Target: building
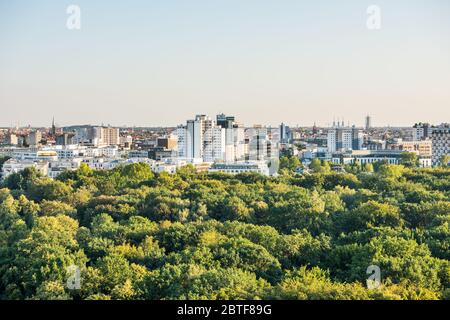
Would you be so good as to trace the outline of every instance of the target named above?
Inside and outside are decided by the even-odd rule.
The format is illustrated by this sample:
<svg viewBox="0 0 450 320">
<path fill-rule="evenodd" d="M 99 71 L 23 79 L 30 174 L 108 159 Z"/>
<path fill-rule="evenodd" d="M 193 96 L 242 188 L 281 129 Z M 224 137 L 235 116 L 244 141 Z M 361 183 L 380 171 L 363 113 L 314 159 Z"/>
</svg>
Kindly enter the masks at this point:
<svg viewBox="0 0 450 320">
<path fill-rule="evenodd" d="M 5 144 L 12 146 L 14 146 L 18 145 L 18 136 L 16 134 L 12 133 L 11 133 L 6 136 Z"/>
<path fill-rule="evenodd" d="M 29 133 L 27 140 L 28 145 L 32 146 L 36 146 L 40 144 L 42 140 L 42 135 L 40 131 L 38 130 L 37 130 Z"/>
<path fill-rule="evenodd" d="M 281 143 L 289 143 L 290 137 L 290 131 L 289 127 L 282 123 L 279 128 L 280 132 L 279 135 L 279 139 Z"/>
<path fill-rule="evenodd" d="M 1 169 L 1 178 L 3 179 L 7 178 L 11 174 L 17 173 L 27 168 L 34 168 L 44 175 L 48 175 L 48 161 L 34 160 L 26 160 L 8 159 L 3 165 Z"/>
<path fill-rule="evenodd" d="M 74 144 L 78 144 L 92 146 L 112 146 L 120 144 L 120 136 L 118 128 L 108 127 L 82 126 L 75 127 L 66 128 L 66 132 L 73 131 L 74 134 L 73 141 Z"/>
<path fill-rule="evenodd" d="M 99 145 L 104 145 L 108 146 L 119 145 L 120 143 L 119 129 L 118 128 L 106 127 L 101 127 L 97 128 L 97 136 L 99 139 Z"/>
<path fill-rule="evenodd" d="M 171 150 L 176 150 L 178 146 L 177 138 L 173 136 L 168 136 L 170 137 L 161 137 L 157 139 L 157 147 L 166 149 Z"/>
<path fill-rule="evenodd" d="M 334 164 L 351 164 L 358 163 L 362 165 L 369 164 L 377 163 L 400 164 L 403 151 L 395 150 L 379 150 L 375 151 L 369 150 L 358 150 L 342 153 L 337 153 L 332 155 L 331 162 Z M 419 166 L 424 167 L 430 167 L 432 164 L 431 157 L 419 157 Z"/>
<path fill-rule="evenodd" d="M 120 136 L 119 139 L 119 143 L 121 147 L 130 149 L 133 143 L 133 137 L 130 135 L 126 135 L 124 136 Z"/>
<path fill-rule="evenodd" d="M 223 113 L 216 116 L 216 121 L 217 125 L 225 129 L 232 129 L 235 123 L 235 117 L 233 116 L 227 116 Z"/>
<path fill-rule="evenodd" d="M 269 176 L 269 169 L 267 163 L 263 161 L 257 162 L 246 162 L 224 163 L 217 163 L 213 164 L 209 170 L 209 172 L 219 172 L 231 174 L 238 174 L 242 173 L 253 172 Z"/>
<path fill-rule="evenodd" d="M 68 145 L 72 145 L 73 143 L 74 134 L 72 133 L 62 133 L 64 134 L 57 135 L 56 138 L 56 145 L 66 146 Z"/>
<path fill-rule="evenodd" d="M 371 119 L 370 115 L 367 115 L 365 119 L 365 130 L 368 131 L 369 131 L 372 125 L 371 120 Z"/>
<path fill-rule="evenodd" d="M 432 141 L 430 140 L 409 141 L 405 141 L 401 139 L 396 139 L 394 143 L 389 143 L 386 148 L 390 150 L 398 150 L 400 151 L 414 153 L 420 156 L 431 157 L 432 155 Z"/>
<path fill-rule="evenodd" d="M 450 155 L 450 124 L 446 123 L 447 124 L 441 124 L 440 126 L 432 128 L 431 139 L 432 137 L 432 161 L 433 165 L 439 165 L 439 164 L 443 155 Z"/>
<path fill-rule="evenodd" d="M 327 135 L 327 144 L 328 152 L 332 153 L 335 152 L 343 152 L 351 150 L 358 150 L 362 149 L 363 141 L 364 136 L 360 129 L 359 129 L 354 126 L 350 127 L 341 126 L 338 124 L 329 129 Z"/>
<path fill-rule="evenodd" d="M 67 171 L 71 171 L 75 170 L 79 168 L 82 161 L 82 158 L 76 158 L 72 159 L 63 159 L 49 162 L 47 175 L 51 178 L 55 178 L 59 176 L 62 172 Z"/>
<path fill-rule="evenodd" d="M 194 120 L 188 120 L 185 126 L 178 126 L 177 130 L 178 142 L 178 158 L 195 159 L 201 159 L 205 162 L 223 161 L 225 158 L 225 130 L 223 127 L 216 125 L 215 121 L 205 115 L 197 115 Z"/>
<path fill-rule="evenodd" d="M 418 123 L 413 126 L 413 130 L 412 134 L 413 136 L 413 140 L 417 141 L 431 138 L 432 134 L 432 129 L 429 123 Z"/>
</svg>

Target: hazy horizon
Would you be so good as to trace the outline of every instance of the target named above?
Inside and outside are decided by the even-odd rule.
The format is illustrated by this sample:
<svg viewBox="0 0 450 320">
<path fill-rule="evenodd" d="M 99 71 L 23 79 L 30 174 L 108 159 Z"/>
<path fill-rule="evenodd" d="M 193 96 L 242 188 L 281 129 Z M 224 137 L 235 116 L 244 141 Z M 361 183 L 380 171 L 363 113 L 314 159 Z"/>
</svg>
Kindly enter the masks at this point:
<svg viewBox="0 0 450 320">
<path fill-rule="evenodd" d="M 450 121 L 450 2 L 446 0 L 414 0 L 380 1 L 349 0 L 344 3 L 330 0 L 313 1 L 275 0 L 220 1 L 202 0 L 162 2 L 137 0 L 108 2 L 104 1 L 0 0 L 0 127 L 22 126 L 49 127 L 53 115 L 60 126 L 80 124 L 110 124 L 114 126 L 176 126 L 200 113 L 214 117 L 219 113 L 233 115 L 245 125 L 262 124 L 275 126 L 283 122 L 293 126 L 327 125 L 338 119 L 363 127 L 365 115 L 371 114 L 373 126 L 411 126 L 418 121 L 436 124 Z M 68 30 L 66 8 L 73 3 L 81 8 L 81 30 Z M 366 25 L 368 6 L 374 4 L 381 8 L 381 30 L 369 30 Z"/>
</svg>

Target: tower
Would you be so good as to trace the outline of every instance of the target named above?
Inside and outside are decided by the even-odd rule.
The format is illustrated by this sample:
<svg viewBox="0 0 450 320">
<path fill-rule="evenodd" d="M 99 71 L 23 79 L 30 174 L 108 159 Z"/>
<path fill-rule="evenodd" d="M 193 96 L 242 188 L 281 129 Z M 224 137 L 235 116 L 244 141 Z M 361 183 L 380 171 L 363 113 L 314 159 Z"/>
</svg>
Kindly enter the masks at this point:
<svg viewBox="0 0 450 320">
<path fill-rule="evenodd" d="M 56 129 L 55 120 L 53 116 L 52 123 L 52 127 L 51 132 L 52 136 L 56 136 Z"/>
</svg>

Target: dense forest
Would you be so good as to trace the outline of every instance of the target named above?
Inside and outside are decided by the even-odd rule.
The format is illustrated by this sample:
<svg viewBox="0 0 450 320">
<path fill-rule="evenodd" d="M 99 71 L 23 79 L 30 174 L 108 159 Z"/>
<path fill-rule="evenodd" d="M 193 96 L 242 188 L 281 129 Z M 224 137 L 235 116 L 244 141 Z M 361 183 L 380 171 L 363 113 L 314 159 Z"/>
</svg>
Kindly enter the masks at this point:
<svg viewBox="0 0 450 320">
<path fill-rule="evenodd" d="M 333 172 L 328 163 L 313 162 L 310 173 L 302 175 L 294 173 L 297 162 L 283 157 L 278 177 L 267 177 L 255 174 L 236 175 L 196 173 L 193 167 L 183 167 L 175 174 L 154 174 L 146 164 L 135 164 L 106 171 L 94 171 L 83 164 L 80 169 L 63 173 L 55 180 L 41 176 L 32 168 L 9 176 L 0 187 L 0 299 L 450 299 L 450 169 L 445 167 L 431 168 L 416 168 L 413 164 L 397 165 L 380 164 L 346 166 L 346 172 Z M 382 286 L 368 290 L 366 269 L 371 265 L 380 266 Z M 74 265 L 78 268 L 81 278 L 79 287 L 71 288 L 66 285 Z"/>
</svg>

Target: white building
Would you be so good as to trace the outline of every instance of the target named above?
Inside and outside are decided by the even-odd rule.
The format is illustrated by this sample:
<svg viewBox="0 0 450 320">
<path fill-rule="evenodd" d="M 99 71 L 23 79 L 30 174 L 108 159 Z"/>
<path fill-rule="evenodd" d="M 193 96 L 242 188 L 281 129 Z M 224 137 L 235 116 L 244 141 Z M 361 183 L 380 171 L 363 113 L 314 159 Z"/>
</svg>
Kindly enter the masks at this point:
<svg viewBox="0 0 450 320">
<path fill-rule="evenodd" d="M 270 174 L 269 167 L 265 161 L 253 161 L 251 162 L 245 162 L 223 163 L 217 163 L 213 164 L 209 171 L 210 172 L 220 172 L 232 174 L 237 174 L 241 173 L 254 172 L 264 175 L 269 176 Z"/>
<path fill-rule="evenodd" d="M 3 179 L 7 178 L 11 174 L 17 173 L 27 168 L 33 167 L 44 175 L 48 175 L 48 161 L 34 160 L 26 160 L 8 159 L 3 165 L 1 169 L 1 178 Z"/>
<path fill-rule="evenodd" d="M 327 144 L 328 152 L 332 153 L 335 152 L 342 152 L 354 150 L 358 150 L 362 149 L 363 139 L 364 136 L 360 129 L 356 128 L 355 126 L 349 127 L 341 126 L 338 124 L 329 129 L 327 135 Z"/>
<path fill-rule="evenodd" d="M 180 126 L 177 128 L 178 144 L 178 157 L 186 159 L 202 159 L 206 162 L 211 162 L 225 159 L 225 129 L 216 125 L 215 121 L 204 115 L 197 115 L 195 120 L 188 120 L 186 126 Z"/>
<path fill-rule="evenodd" d="M 82 158 L 76 158 L 74 159 L 61 159 L 57 161 L 50 161 L 48 165 L 48 176 L 51 178 L 55 178 L 65 171 L 70 171 L 78 169 L 83 160 Z"/>
</svg>

